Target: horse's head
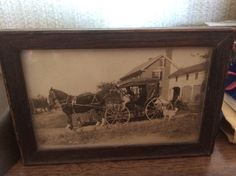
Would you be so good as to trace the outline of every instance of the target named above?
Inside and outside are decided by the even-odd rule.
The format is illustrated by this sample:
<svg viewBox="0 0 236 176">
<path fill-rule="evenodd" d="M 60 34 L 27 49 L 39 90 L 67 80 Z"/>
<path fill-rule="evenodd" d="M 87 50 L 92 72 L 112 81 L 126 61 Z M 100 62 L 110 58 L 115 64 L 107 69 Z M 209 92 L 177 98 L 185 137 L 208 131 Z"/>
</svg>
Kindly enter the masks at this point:
<svg viewBox="0 0 236 176">
<path fill-rule="evenodd" d="M 57 100 L 60 104 L 60 101 L 62 101 L 66 99 L 67 99 L 68 96 L 69 95 L 64 92 L 56 89 L 51 88 L 49 91 L 49 97 L 48 95 L 49 105 L 55 105 L 56 103 Z"/>
</svg>

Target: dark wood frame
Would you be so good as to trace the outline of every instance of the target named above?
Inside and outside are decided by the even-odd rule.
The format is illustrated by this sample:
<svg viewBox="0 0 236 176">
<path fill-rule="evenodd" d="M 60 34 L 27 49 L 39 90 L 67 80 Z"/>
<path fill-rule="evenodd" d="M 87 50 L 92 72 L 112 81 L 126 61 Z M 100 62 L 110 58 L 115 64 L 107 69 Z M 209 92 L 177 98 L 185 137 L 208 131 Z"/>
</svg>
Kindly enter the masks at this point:
<svg viewBox="0 0 236 176">
<path fill-rule="evenodd" d="M 161 29 L 139 30 L 99 30 L 77 31 L 12 31 L 0 33 L 0 57 L 6 85 L 16 133 L 23 160 L 26 165 L 54 163 L 68 163 L 86 161 L 118 160 L 129 159 L 161 158 L 185 156 L 208 155 L 212 154 L 216 133 L 220 119 L 219 114 L 221 107 L 223 97 L 224 83 L 224 79 L 227 68 L 227 64 L 233 41 L 233 30 L 227 28 L 223 29 L 202 28 L 198 29 Z M 97 48 L 135 48 L 158 47 L 213 47 L 213 52 L 210 66 L 208 82 L 206 90 L 206 96 L 204 104 L 203 117 L 199 142 L 195 143 L 186 143 L 170 145 L 142 145 L 122 146 L 75 149 L 77 148 L 42 150 L 38 150 L 33 128 L 23 72 L 20 60 L 22 50 L 31 49 L 74 49 Z"/>
</svg>

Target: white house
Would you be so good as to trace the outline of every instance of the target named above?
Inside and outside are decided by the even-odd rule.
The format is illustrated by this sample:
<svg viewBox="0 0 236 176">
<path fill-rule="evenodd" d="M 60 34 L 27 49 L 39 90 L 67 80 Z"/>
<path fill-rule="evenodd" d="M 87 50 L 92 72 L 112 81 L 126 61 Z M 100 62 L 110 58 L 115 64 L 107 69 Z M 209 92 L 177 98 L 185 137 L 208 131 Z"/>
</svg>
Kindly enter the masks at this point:
<svg viewBox="0 0 236 176">
<path fill-rule="evenodd" d="M 166 48 L 166 54 L 158 56 L 153 58 L 147 59 L 147 61 L 135 67 L 122 77 L 120 78 L 120 82 L 123 83 L 130 81 L 133 79 L 158 78 L 160 82 L 160 98 L 167 100 L 171 100 L 173 97 L 173 95 L 178 95 L 182 101 L 187 102 L 194 102 L 199 103 L 202 97 L 203 87 L 206 82 L 206 73 L 208 62 L 204 62 L 208 59 L 202 59 L 202 56 L 210 52 L 206 49 L 187 49 L 178 48 L 173 50 L 172 48 Z"/>
<path fill-rule="evenodd" d="M 147 59 L 147 61 L 135 67 L 129 72 L 127 74 L 120 78 L 120 83 L 124 83 L 132 80 L 133 79 L 137 79 L 154 78 L 158 78 L 160 83 L 160 94 L 162 98 L 167 99 L 168 97 L 169 80 L 168 78 L 170 74 L 170 71 L 171 67 L 174 67 L 171 58 L 170 60 L 167 56 L 161 55 L 154 58 L 151 58 Z"/>
<path fill-rule="evenodd" d="M 205 81 L 204 81 L 206 78 L 207 62 L 206 62 L 179 69 L 171 74 L 170 73 L 169 80 L 169 97 L 173 97 L 173 94 L 178 94 L 180 98 L 183 102 L 198 102 L 201 100 L 201 96 L 204 88 Z"/>
</svg>

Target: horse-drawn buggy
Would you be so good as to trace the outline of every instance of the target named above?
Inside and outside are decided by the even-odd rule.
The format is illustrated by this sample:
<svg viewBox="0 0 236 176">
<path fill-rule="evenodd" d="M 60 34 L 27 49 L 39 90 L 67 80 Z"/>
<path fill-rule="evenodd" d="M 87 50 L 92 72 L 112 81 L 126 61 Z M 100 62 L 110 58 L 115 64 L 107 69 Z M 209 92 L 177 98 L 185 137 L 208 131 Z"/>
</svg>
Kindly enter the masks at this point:
<svg viewBox="0 0 236 176">
<path fill-rule="evenodd" d="M 91 93 L 87 93 L 76 96 L 71 96 L 59 90 L 51 88 L 49 92 L 49 100 L 50 104 L 54 104 L 56 99 L 61 106 L 62 111 L 68 116 L 68 124 L 70 128 L 73 128 L 72 119 L 72 114 L 77 113 L 82 113 L 91 111 L 95 111 L 97 115 L 97 120 L 104 124 L 127 123 L 133 118 L 144 116 L 150 120 L 163 117 L 162 103 L 159 98 L 160 89 L 159 84 L 159 80 L 151 78 L 152 79 L 133 79 L 130 81 L 122 82 L 117 84 L 111 83 L 107 85 L 105 91 L 104 89 L 99 91 L 95 94 Z"/>
<path fill-rule="evenodd" d="M 160 99 L 159 100 L 160 92 L 160 86 L 159 79 L 155 78 L 142 78 L 144 79 L 138 78 L 140 79 L 132 79 L 128 81 L 121 82 L 118 86 L 122 93 L 126 96 L 128 95 L 130 99 L 129 102 L 126 103 L 126 107 L 130 110 L 133 118 L 141 117 L 145 117 L 150 120 L 163 117 L 163 112 L 162 103 Z"/>
</svg>

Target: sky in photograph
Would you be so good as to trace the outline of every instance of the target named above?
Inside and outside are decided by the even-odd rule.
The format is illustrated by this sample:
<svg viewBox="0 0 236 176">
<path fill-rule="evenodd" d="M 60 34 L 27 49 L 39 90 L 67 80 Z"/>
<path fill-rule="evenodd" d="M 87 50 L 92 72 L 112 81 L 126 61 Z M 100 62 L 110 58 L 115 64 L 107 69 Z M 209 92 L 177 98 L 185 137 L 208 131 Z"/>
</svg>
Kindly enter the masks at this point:
<svg viewBox="0 0 236 176">
<path fill-rule="evenodd" d="M 49 90 L 52 87 L 63 91 L 71 95 L 78 95 L 85 92 L 96 92 L 97 86 L 102 82 L 116 82 L 123 76 L 136 66 L 141 64 L 151 58 L 161 55 L 165 55 L 166 51 L 165 48 L 141 48 L 136 49 L 88 49 L 66 50 L 27 50 L 22 53 L 22 64 L 28 92 L 30 97 L 35 97 L 39 94 L 44 96 L 48 96 Z M 196 64 L 202 61 L 198 56 L 208 52 L 208 48 L 175 48 L 173 62 L 180 67 L 184 67 Z"/>
</svg>

